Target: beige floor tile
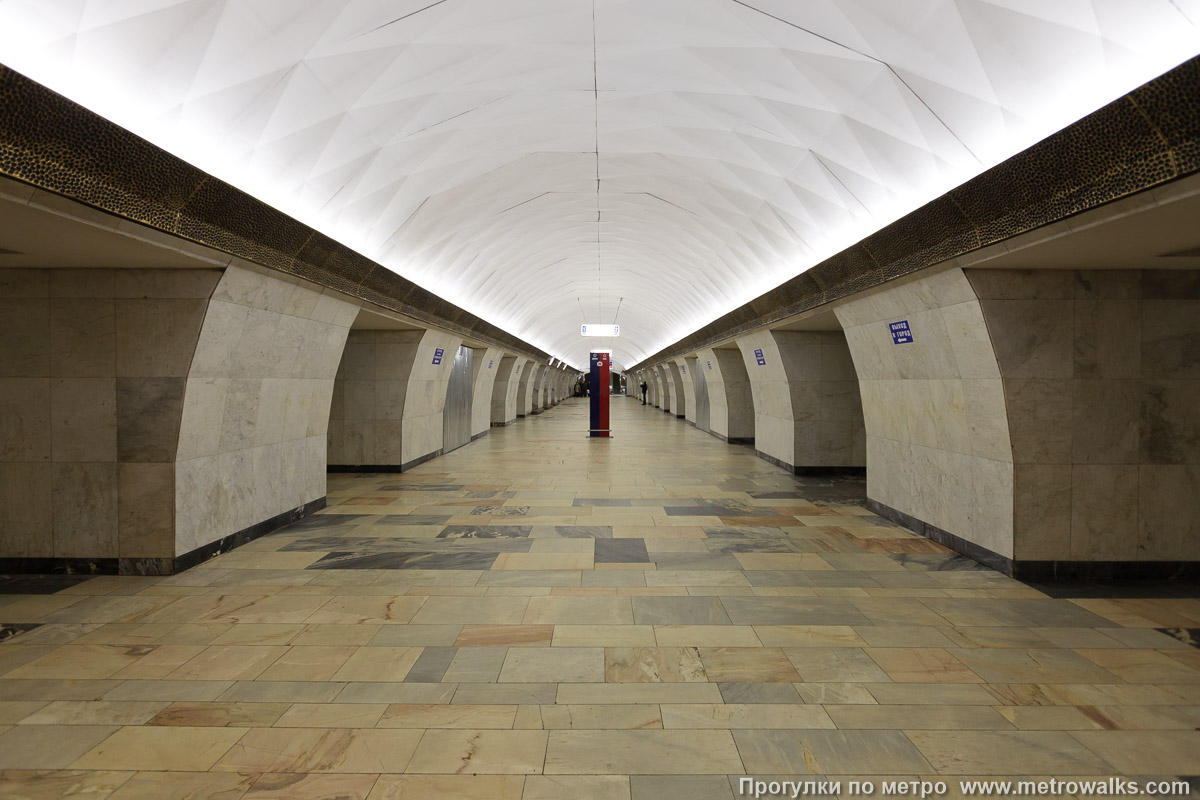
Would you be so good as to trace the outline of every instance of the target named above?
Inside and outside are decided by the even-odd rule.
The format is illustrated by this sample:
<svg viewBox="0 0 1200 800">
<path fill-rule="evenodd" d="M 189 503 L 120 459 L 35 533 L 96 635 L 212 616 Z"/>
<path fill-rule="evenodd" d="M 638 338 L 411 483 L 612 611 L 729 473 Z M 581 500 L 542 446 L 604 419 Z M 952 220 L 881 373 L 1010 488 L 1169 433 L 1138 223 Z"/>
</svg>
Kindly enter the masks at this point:
<svg viewBox="0 0 1200 800">
<path fill-rule="evenodd" d="M 184 645 L 162 644 L 155 645 L 153 651 L 128 666 L 117 671 L 110 676 L 115 679 L 159 679 L 164 678 L 205 650 L 204 645 Z"/>
<path fill-rule="evenodd" d="M 654 630 L 657 643 L 661 647 L 676 646 L 701 647 L 759 647 L 764 644 L 751 626 L 717 625 L 655 625 Z"/>
<path fill-rule="evenodd" d="M 368 800 L 431 800 L 438 798 L 461 800 L 521 800 L 525 779 L 519 775 L 380 775 Z"/>
<path fill-rule="evenodd" d="M 591 646 L 630 647 L 655 646 L 655 636 L 654 627 L 647 625 L 570 625 L 558 624 L 553 626 L 553 646 L 558 647 L 586 647 Z"/>
<path fill-rule="evenodd" d="M 464 625 L 453 643 L 457 647 L 490 646 L 518 647 L 525 646 L 550 646 L 555 632 L 553 625 Z"/>
<path fill-rule="evenodd" d="M 436 728 L 459 729 L 513 729 L 517 705 L 422 704 L 394 704 L 387 706 L 375 727 L 384 728 L 432 729 Z"/>
<path fill-rule="evenodd" d="M 742 648 L 720 647 L 716 648 L 700 648 L 699 653 L 709 680 L 716 682 L 799 682 L 801 678 L 781 648 Z"/>
<path fill-rule="evenodd" d="M 941 628 L 918 625 L 889 625 L 885 626 L 858 626 L 853 629 L 867 647 L 951 647 L 955 644 L 946 636 Z"/>
<path fill-rule="evenodd" d="M 831 682 L 839 683 L 850 682 L 870 683 L 879 682 L 891 682 L 890 676 L 860 648 L 844 647 L 790 647 L 783 650 L 803 681 L 808 683 Z"/>
<path fill-rule="evenodd" d="M 683 682 L 706 682 L 708 678 L 698 650 L 694 647 L 661 647 L 627 648 L 610 647 L 605 649 L 605 680 L 610 683 Z"/>
<path fill-rule="evenodd" d="M 593 556 L 589 553 L 531 553 L 500 553 L 493 564 L 492 570 L 591 570 L 593 566 Z"/>
<path fill-rule="evenodd" d="M 553 647 L 549 648 L 509 648 L 498 679 L 501 683 L 534 683 L 597 682 L 605 680 L 605 656 L 603 648 L 570 647 Z"/>
<path fill-rule="evenodd" d="M 1091 718 L 1084 710 L 1071 706 L 1000 706 L 995 710 L 1019 730 L 1055 730 L 1062 731 L 1085 730 L 1094 730 L 1102 727 L 1099 723 Z"/>
<path fill-rule="evenodd" d="M 550 731 L 545 762 L 545 774 L 621 774 L 630 775 L 661 774 L 739 774 L 743 772 L 742 761 L 729 731 L 664 731 Z"/>
<path fill-rule="evenodd" d="M 1061 732 L 993 731 L 957 731 L 917 731 L 909 733 L 909 737 L 939 773 L 945 775 L 1021 775 L 1040 774 L 1063 775 L 1088 775 L 1107 774 L 1112 770 L 1103 760 L 1069 734 Z"/>
<path fill-rule="evenodd" d="M 122 727 L 71 765 L 75 769 L 165 770 L 201 771 L 209 769 L 248 732 L 243 728 L 192 727 L 148 727 Z"/>
<path fill-rule="evenodd" d="M 269 681 L 324 681 L 330 679 L 359 648 L 352 646 L 293 646 L 258 676 L 256 680 Z"/>
<path fill-rule="evenodd" d="M 206 644 L 289 644 L 306 628 L 302 622 L 269 622 L 269 624 L 255 625 L 246 624 L 236 625 L 230 625 L 226 630 Z"/>
<path fill-rule="evenodd" d="M 1013 727 L 1008 720 L 994 708 L 986 706 L 950 705 L 927 706 L 899 705 L 826 705 L 825 709 L 839 729 L 902 730 L 1007 730 Z"/>
<path fill-rule="evenodd" d="M 428 730 L 424 735 L 407 769 L 408 773 L 435 774 L 541 774 L 546 759 L 547 733 L 543 731 L 445 730 Z"/>
<path fill-rule="evenodd" d="M 429 597 L 411 621 L 416 624 L 520 624 L 526 615 L 526 608 L 531 601 L 543 598 L 528 599 L 515 597 L 510 598 L 502 597 L 491 598 L 486 603 L 474 598 L 454 597 Z"/>
<path fill-rule="evenodd" d="M 331 676 L 332 681 L 401 681 L 416 662 L 424 648 L 417 647 L 360 647 Z"/>
<path fill-rule="evenodd" d="M 558 686 L 557 702 L 561 704 L 629 704 L 686 703 L 723 703 L 718 686 L 714 683 L 619 683 L 581 684 L 569 683 Z"/>
<path fill-rule="evenodd" d="M 802 683 L 793 685 L 803 702 L 811 704 L 876 704 L 876 700 L 865 684 L 855 683 Z"/>
<path fill-rule="evenodd" d="M 275 772 L 394 773 L 403 772 L 421 737 L 420 731 L 331 728 L 256 728 L 248 731 L 212 769 L 220 771 Z"/>
<path fill-rule="evenodd" d="M 867 648 L 863 651 L 882 668 L 893 681 L 903 683 L 930 683 L 941 684 L 964 683 L 983 683 L 982 679 L 960 661 L 941 648 Z"/>
<path fill-rule="evenodd" d="M 790 554 L 762 553 L 736 553 L 735 557 L 745 570 L 804 570 L 809 571 L 822 570 L 831 570 L 835 568 L 818 555 L 806 553 Z"/>
<path fill-rule="evenodd" d="M 121 773 L 128 778 L 107 800 L 198 800 L 202 798 L 226 799 L 243 798 L 257 776 L 232 773 L 220 773 L 185 771 L 144 771 L 131 774 L 127 772 Z"/>
<path fill-rule="evenodd" d="M 576 800 L 630 800 L 630 783 L 628 776 L 597 775 L 593 776 L 541 775 L 526 777 L 525 792 L 520 800 L 562 800 L 567 797 Z"/>
<path fill-rule="evenodd" d="M 763 645 L 777 647 L 862 647 L 865 643 L 853 627 L 841 625 L 810 625 L 776 626 L 761 625 L 752 627 Z"/>
<path fill-rule="evenodd" d="M 83 797 L 106 798 L 133 777 L 127 772 L 52 770 L 29 770 L 0 771 L 0 797 L 11 798 L 15 800 L 58 800 L 71 797 Z"/>
<path fill-rule="evenodd" d="M 366 800 L 380 776 L 373 774 L 316 774 L 276 773 L 261 775 L 254 780 L 248 793 L 243 796 L 241 800 L 305 800 L 309 799 Z"/>
<path fill-rule="evenodd" d="M 759 730 L 733 731 L 747 774 L 770 775 L 817 774 L 834 775 L 889 775 L 922 774 L 933 772 L 930 765 L 903 732 L 896 731 Z"/>
<path fill-rule="evenodd" d="M 749 581 L 742 571 L 700 570 L 658 570 L 654 572 L 646 572 L 646 581 L 648 586 L 686 586 L 690 587 L 707 586 L 750 586 Z"/>
<path fill-rule="evenodd" d="M 164 677 L 173 680 L 253 680 L 288 650 L 287 646 L 212 645 Z"/>
<path fill-rule="evenodd" d="M 273 725 L 289 707 L 289 703 L 225 702 L 174 702 L 144 724 L 160 726 L 204 727 L 263 727 Z"/>
<path fill-rule="evenodd" d="M 600 624 L 633 623 L 632 605 L 630 598 L 612 597 L 551 597 L 531 597 L 523 620 L 524 624 L 552 624 L 589 625 Z"/>
<path fill-rule="evenodd" d="M 651 704 L 601 705 L 544 705 L 540 707 L 539 727 L 548 730 L 562 729 L 583 730 L 621 730 L 662 729 L 663 725 L 658 705 Z"/>
<path fill-rule="evenodd" d="M 0 725 L 12 725 L 20 722 L 50 704 L 46 701 L 36 700 L 13 700 L 9 701 L 0 701 Z"/>
<path fill-rule="evenodd" d="M 273 723 L 273 727 L 283 728 L 375 728 L 388 707 L 383 704 L 351 703 L 331 703 L 327 704 L 309 703 L 299 703 L 292 706 Z"/>
<path fill-rule="evenodd" d="M 154 646 L 92 645 L 75 645 L 69 644 L 54 648 L 31 647 L 31 651 L 39 656 L 5 674 L 4 678 L 28 678 L 101 679 L 109 677 L 154 651 Z M 10 644 L 0 651 L 0 660 L 11 650 L 19 653 L 24 646 Z"/>
<path fill-rule="evenodd" d="M 664 704 L 660 707 L 664 729 L 830 729 L 836 727 L 824 709 L 818 705 L 756 703 L 752 704 Z"/>
<path fill-rule="evenodd" d="M 1200 769 L 1200 730 L 1184 731 L 1083 731 L 1069 734 L 1111 765 L 1111 770 L 1124 775 L 1196 775 Z"/>
<path fill-rule="evenodd" d="M 50 725 L 22 725 L 9 728 L 0 734 L 0 769 L 61 769 L 66 768 L 120 728 L 113 726 Z M 96 764 L 93 769 L 121 768 Z"/>
<path fill-rule="evenodd" d="M 273 596 L 223 608 L 209 615 L 203 619 L 238 623 L 302 623 L 331 599 L 325 596 L 307 596 L 291 595 L 286 597 Z"/>
<path fill-rule="evenodd" d="M 20 723 L 27 725 L 100 725 L 119 726 L 144 724 L 169 705 L 166 701 L 148 702 L 116 701 L 57 701 L 45 705 L 39 710 L 25 717 Z"/>
<path fill-rule="evenodd" d="M 306 618 L 305 622 L 309 624 L 327 624 L 350 625 L 409 622 L 422 607 L 426 601 L 424 597 L 402 596 L 352 596 L 333 597 Z"/>
<path fill-rule="evenodd" d="M 1200 670 L 1179 662 L 1169 655 L 1152 650 L 1140 649 L 1081 649 L 1074 652 L 1130 683 L 1173 684 L 1200 683 Z"/>
<path fill-rule="evenodd" d="M 374 640 L 385 627 L 380 623 L 366 623 L 351 625 L 336 623 L 304 624 L 302 631 L 289 643 L 298 646 L 319 645 L 323 646 L 342 645 L 390 644 L 397 645 L 410 643 L 398 641 L 383 642 Z M 411 644 L 439 644 L 442 642 L 411 642 Z M 398 630 L 408 626 L 389 626 L 388 630 Z"/>
</svg>

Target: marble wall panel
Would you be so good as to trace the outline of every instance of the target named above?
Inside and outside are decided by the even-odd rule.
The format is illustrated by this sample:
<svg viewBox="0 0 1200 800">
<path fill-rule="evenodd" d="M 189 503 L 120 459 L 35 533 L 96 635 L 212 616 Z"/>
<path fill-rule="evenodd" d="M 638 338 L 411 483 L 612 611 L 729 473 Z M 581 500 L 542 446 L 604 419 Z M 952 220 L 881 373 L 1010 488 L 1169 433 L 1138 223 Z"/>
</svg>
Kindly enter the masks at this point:
<svg viewBox="0 0 1200 800">
<path fill-rule="evenodd" d="M 671 400 L 671 412 L 677 416 L 687 417 L 687 404 L 682 375 L 678 364 L 673 361 L 662 364 Z M 694 420 L 694 396 L 692 402 L 693 408 L 692 417 Z"/>
<path fill-rule="evenodd" d="M 738 340 L 743 366 L 749 380 L 753 399 L 755 440 L 758 451 L 793 467 L 832 467 L 863 466 L 866 462 L 866 432 L 854 363 L 844 335 L 838 331 L 801 332 L 795 331 L 761 331 Z M 786 431 L 782 439 L 764 435 L 767 430 L 775 432 Z M 756 351 L 762 352 L 762 365 Z"/>
<path fill-rule="evenodd" d="M 491 409 L 491 424 L 506 425 L 515 420 L 517 413 L 517 398 L 520 381 L 521 367 L 528 363 L 528 359 L 506 355 L 497 363 L 497 376 L 493 385 Z"/>
<path fill-rule="evenodd" d="M 978 295 L 1002 380 L 1016 479 L 1015 483 L 1016 557 L 1037 560 L 1110 561 L 1194 559 L 1200 548 L 1200 527 L 1194 523 L 1200 501 L 1179 492 L 1189 485 L 1186 465 L 1200 463 L 1200 403 L 1194 402 L 1200 387 L 1200 282 L 1189 272 L 1142 270 L 971 270 L 966 275 Z M 985 434 L 971 438 L 978 453 L 998 451 L 996 437 Z M 1146 479 L 1160 466 L 1177 465 L 1184 469 L 1161 472 L 1167 486 Z M 995 418 L 998 408 L 981 408 L 972 421 Z M 1174 511 L 1165 515 L 1158 507 L 1165 496 L 1171 497 Z"/>
<path fill-rule="evenodd" d="M 1013 555 L 1013 482 L 1012 449 L 1004 388 L 980 304 L 970 283 L 961 270 L 949 270 L 858 297 L 836 308 L 854 364 L 862 402 L 869 497 L 958 537 L 1007 556 Z M 894 344 L 889 323 L 908 320 L 912 342 Z"/>
<path fill-rule="evenodd" d="M 172 555 L 181 555 L 324 496 L 328 420 L 320 413 L 331 408 L 338 367 L 358 305 L 326 291 L 315 297 L 297 280 L 234 264 L 225 270 L 209 302 L 184 389 L 174 490 L 175 526 Z M 347 434 L 344 420 L 338 434 L 344 445 Z"/>
<path fill-rule="evenodd" d="M 723 437 L 728 438 L 729 412 L 724 376 L 721 370 L 720 360 L 712 349 L 705 349 L 698 352 L 695 369 L 704 371 L 704 377 L 707 387 L 709 402 L 709 431 Z"/>
</svg>

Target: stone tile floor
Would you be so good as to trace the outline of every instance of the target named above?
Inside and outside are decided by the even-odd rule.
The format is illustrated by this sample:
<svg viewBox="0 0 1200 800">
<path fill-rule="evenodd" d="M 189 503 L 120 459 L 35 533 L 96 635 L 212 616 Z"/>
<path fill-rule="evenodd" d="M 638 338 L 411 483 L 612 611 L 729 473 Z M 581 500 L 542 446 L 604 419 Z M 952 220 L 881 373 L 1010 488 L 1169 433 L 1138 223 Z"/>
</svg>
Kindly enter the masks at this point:
<svg viewBox="0 0 1200 800">
<path fill-rule="evenodd" d="M 326 511 L 179 575 L 165 578 L 100 577 L 82 581 L 10 581 L 0 609 L 0 798 L 180 798 L 613 798 L 731 798 L 743 775 L 840 778 L 847 798 L 849 777 L 946 780 L 954 797 L 962 776 L 1194 776 L 1200 774 L 1200 598 L 1054 597 L 977 565 L 866 511 L 861 480 L 797 478 L 634 400 L 614 400 L 614 441 L 588 441 L 584 402 L 571 401 L 401 475 L 330 475 Z"/>
</svg>

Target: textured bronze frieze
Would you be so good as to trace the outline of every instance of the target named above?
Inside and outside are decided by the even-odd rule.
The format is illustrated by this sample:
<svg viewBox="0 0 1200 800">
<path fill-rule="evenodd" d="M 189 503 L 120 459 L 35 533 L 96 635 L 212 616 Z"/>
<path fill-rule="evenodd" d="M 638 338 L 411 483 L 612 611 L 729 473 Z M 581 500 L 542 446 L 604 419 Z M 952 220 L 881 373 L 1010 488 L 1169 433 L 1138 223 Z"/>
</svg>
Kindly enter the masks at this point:
<svg viewBox="0 0 1200 800">
<path fill-rule="evenodd" d="M 672 359 L 883 283 L 1200 170 L 1200 58 L 1192 59 L 955 189 L 648 358 L 631 370 Z"/>
<path fill-rule="evenodd" d="M 545 363 L 550 355 L 440 298 L 300 222 L 192 166 L 100 116 L 0 64 L 0 174 L 70 198 L 118 216 L 359 298 L 432 325 Z"/>
</svg>

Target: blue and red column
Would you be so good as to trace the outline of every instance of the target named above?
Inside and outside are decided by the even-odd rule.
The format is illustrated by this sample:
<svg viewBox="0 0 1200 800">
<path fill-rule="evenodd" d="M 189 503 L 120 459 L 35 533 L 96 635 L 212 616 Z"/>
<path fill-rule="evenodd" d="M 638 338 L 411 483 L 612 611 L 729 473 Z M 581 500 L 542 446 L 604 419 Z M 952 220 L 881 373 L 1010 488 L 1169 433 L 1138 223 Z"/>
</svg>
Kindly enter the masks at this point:
<svg viewBox="0 0 1200 800">
<path fill-rule="evenodd" d="M 590 359 L 590 437 L 610 437 L 609 417 L 611 353 L 592 353 Z"/>
</svg>

